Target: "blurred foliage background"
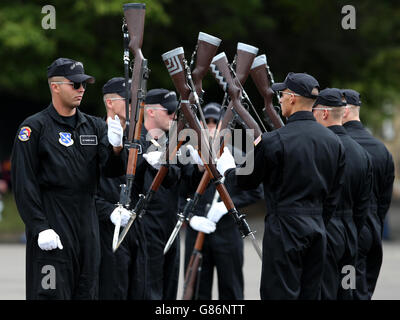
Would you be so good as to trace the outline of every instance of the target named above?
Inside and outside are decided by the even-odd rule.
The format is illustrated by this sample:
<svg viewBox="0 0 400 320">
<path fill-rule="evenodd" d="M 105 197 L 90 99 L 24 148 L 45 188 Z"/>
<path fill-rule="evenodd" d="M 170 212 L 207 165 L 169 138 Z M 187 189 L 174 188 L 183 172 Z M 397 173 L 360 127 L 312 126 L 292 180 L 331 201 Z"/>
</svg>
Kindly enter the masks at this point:
<svg viewBox="0 0 400 320">
<path fill-rule="evenodd" d="M 174 89 L 173 85 L 161 58 L 161 54 L 180 46 L 184 47 L 186 58 L 190 59 L 200 31 L 219 37 L 222 41 L 219 52 L 224 51 L 231 62 L 234 57 L 238 41 L 259 47 L 259 54 L 265 53 L 276 81 L 282 81 L 288 72 L 307 72 L 317 78 L 322 88 L 328 87 L 353 88 L 362 93 L 362 119 L 378 135 L 384 119 L 391 116 L 399 99 L 400 75 L 400 3 L 394 0 L 376 1 L 369 0 L 353 1 L 306 0 L 301 1 L 285 0 L 264 1 L 260 0 L 197 0 L 183 1 L 161 0 L 146 0 L 146 10 L 144 38 L 142 52 L 148 60 L 151 71 L 148 88 L 161 87 Z M 0 126 L 1 140 L 0 160 L 9 157 L 17 127 L 25 117 L 41 110 L 49 104 L 50 96 L 46 80 L 46 68 L 58 57 L 67 57 L 84 62 L 85 72 L 96 77 L 96 83 L 87 88 L 81 109 L 85 112 L 101 116 L 105 114 L 101 90 L 104 83 L 113 76 L 123 76 L 122 6 L 127 1 L 113 0 L 60 1 L 45 1 L 2 0 L 0 6 L 0 92 L 2 104 L 2 113 Z M 205 102 L 213 100 L 221 102 L 222 92 L 210 73 L 204 80 Z M 355 7 L 356 13 L 356 30 L 344 30 L 341 23 L 343 18 L 342 7 L 349 4 Z M 46 14 L 41 11 L 44 5 L 53 5 L 56 11 L 56 29 L 42 29 L 42 20 Z M 262 101 L 250 77 L 245 87 L 255 106 L 261 110 Z"/>
</svg>

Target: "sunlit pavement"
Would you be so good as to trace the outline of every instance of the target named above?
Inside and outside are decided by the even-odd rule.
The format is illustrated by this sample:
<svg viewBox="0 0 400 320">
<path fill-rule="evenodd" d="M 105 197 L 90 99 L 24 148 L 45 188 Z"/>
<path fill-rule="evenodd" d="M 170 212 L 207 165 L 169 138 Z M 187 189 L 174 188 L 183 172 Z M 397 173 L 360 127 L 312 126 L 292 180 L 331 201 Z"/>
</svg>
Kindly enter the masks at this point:
<svg viewBox="0 0 400 320">
<path fill-rule="evenodd" d="M 25 245 L 19 244 L 0 244 L 0 300 L 18 300 L 25 299 Z M 379 280 L 378 281 L 375 293 L 373 298 L 377 300 L 400 300 L 400 274 L 399 270 L 400 262 L 400 241 L 394 242 L 384 242 L 384 259 Z M 245 288 L 245 300 L 259 300 L 259 285 L 261 270 L 261 262 L 252 245 L 249 240 L 245 240 L 245 257 L 244 266 Z M 182 297 L 183 277 L 182 267 L 178 293 L 178 299 Z M 214 286 L 213 295 L 213 300 L 218 298 L 216 286 Z"/>
</svg>

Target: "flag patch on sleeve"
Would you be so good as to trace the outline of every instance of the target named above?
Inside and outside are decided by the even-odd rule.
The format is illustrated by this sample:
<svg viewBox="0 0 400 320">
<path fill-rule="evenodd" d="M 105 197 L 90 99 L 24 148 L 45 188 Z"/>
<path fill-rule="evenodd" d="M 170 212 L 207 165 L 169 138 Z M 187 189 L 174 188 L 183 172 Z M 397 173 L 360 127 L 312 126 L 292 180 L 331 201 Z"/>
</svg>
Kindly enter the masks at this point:
<svg viewBox="0 0 400 320">
<path fill-rule="evenodd" d="M 21 128 L 20 131 L 18 135 L 19 140 L 21 141 L 25 141 L 29 140 L 30 136 L 32 131 L 30 127 L 25 126 Z"/>
</svg>

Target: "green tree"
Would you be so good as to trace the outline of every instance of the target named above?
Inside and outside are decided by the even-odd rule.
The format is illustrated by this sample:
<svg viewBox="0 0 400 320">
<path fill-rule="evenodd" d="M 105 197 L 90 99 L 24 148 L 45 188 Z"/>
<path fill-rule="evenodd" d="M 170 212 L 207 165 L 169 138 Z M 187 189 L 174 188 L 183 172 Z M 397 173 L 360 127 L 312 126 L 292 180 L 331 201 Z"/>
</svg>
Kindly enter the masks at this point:
<svg viewBox="0 0 400 320">
<path fill-rule="evenodd" d="M 397 1 L 356 0 L 351 3 L 356 11 L 356 30 L 344 30 L 341 26 L 342 15 L 341 10 L 348 1 L 314 0 L 295 1 L 291 0 L 264 1 L 260 0 L 224 0 L 218 1 L 208 0 L 175 1 L 169 0 L 147 0 L 146 13 L 143 53 L 148 60 L 151 71 L 148 87 L 163 87 L 174 89 L 160 55 L 177 47 L 184 47 L 186 57 L 189 61 L 196 44 L 198 32 L 207 32 L 222 39 L 219 52 L 224 51 L 231 62 L 234 57 L 237 43 L 242 42 L 259 47 L 259 54 L 265 53 L 276 81 L 282 81 L 289 71 L 308 72 L 318 79 L 322 88 L 328 87 L 353 88 L 361 92 L 363 102 L 362 115 L 369 125 L 378 128 L 383 117 L 382 104 L 396 104 L 399 99 L 400 43 L 400 7 Z M 87 90 L 84 103 L 86 112 L 104 113 L 101 101 L 101 87 L 111 77 L 123 74 L 121 28 L 123 13 L 122 6 L 126 1 L 115 0 L 59 1 L 15 1 L 5 0 L 0 4 L 0 58 L 2 62 L 2 71 L 0 75 L 0 94 L 20 98 L 21 94 L 35 104 L 46 104 L 49 99 L 49 93 L 45 79 L 47 66 L 58 56 L 70 57 L 83 62 L 87 73 L 96 77 L 96 83 Z M 56 8 L 56 29 L 43 30 L 41 26 L 43 15 L 40 8 L 49 4 Z M 205 100 L 221 100 L 222 93 L 212 76 L 208 75 L 204 80 Z M 245 87 L 257 106 L 262 102 L 250 79 Z"/>
</svg>

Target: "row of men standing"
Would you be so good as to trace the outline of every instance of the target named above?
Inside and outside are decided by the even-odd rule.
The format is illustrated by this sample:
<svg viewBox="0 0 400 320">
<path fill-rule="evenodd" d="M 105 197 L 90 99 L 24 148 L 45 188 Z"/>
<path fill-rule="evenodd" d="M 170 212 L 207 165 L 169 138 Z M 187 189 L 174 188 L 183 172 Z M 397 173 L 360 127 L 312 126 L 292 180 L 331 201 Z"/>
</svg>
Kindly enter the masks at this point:
<svg viewBox="0 0 400 320">
<path fill-rule="evenodd" d="M 260 293 L 262 299 L 371 299 L 382 263 L 382 236 L 383 222 L 390 205 L 394 178 L 394 166 L 392 156 L 381 142 L 373 137 L 360 123 L 359 112 L 361 103 L 359 94 L 353 90 L 341 90 L 330 87 L 319 92 L 319 84 L 315 78 L 307 74 L 289 73 L 284 82 L 274 84 L 271 88 L 279 93 L 283 116 L 287 117 L 286 126 L 269 133 L 264 133 L 254 152 L 254 171 L 249 175 L 235 175 L 235 164 L 229 154 L 220 157 L 220 173 L 235 180 L 240 187 L 248 188 L 263 182 L 267 209 L 263 245 L 263 261 Z M 349 267 L 355 270 L 355 281 L 348 286 L 343 284 L 344 273 L 349 272 Z"/>
<path fill-rule="evenodd" d="M 147 207 L 145 215 L 134 222 L 134 231 L 130 231 L 127 238 L 115 253 L 110 249 L 114 230 L 111 216 L 119 199 L 120 184 L 124 182 L 125 177 L 107 178 L 103 175 L 100 180 L 100 185 L 96 201 L 97 209 L 101 216 L 100 229 L 102 260 L 100 266 L 99 299 L 150 299 L 177 300 L 180 260 L 180 243 L 178 235 L 169 251 L 164 255 L 164 248 L 176 224 L 178 210 L 183 210 L 186 198 L 193 196 L 204 170 L 200 165 L 170 165 L 168 176 Z M 244 284 L 243 277 L 243 243 L 233 219 L 229 216 L 223 217 L 227 212 L 221 200 L 209 208 L 213 200 L 216 190 L 211 182 L 195 209 L 194 214 L 214 216 L 213 223 L 219 222 L 216 230 L 207 237 L 203 250 L 203 257 L 201 277 L 197 299 L 211 299 L 214 269 L 217 268 L 219 293 L 219 299 L 243 299 Z M 158 157 L 162 155 L 160 151 L 150 151 L 149 147 L 153 144 L 164 145 L 165 136 L 178 105 L 175 93 L 164 89 L 152 89 L 147 94 L 145 101 L 145 116 L 141 134 L 141 141 L 143 156 L 139 155 L 135 180 L 134 194 L 146 194 L 159 168 Z M 121 120 L 125 111 L 125 102 L 121 99 L 113 103 L 108 99 L 125 97 L 124 78 L 113 78 L 103 86 L 103 90 L 107 111 L 107 116 L 112 118 L 117 114 Z M 261 186 L 249 191 L 236 190 L 233 185 L 227 185 L 228 189 L 237 208 L 244 207 L 262 198 Z M 221 112 L 220 105 L 211 103 L 204 107 L 204 114 L 209 130 L 210 137 L 214 133 Z M 186 230 L 185 251 L 185 270 L 188 264 L 198 230 L 194 230 L 188 225 Z M 189 148 L 188 153 L 195 152 L 193 148 Z"/>
<path fill-rule="evenodd" d="M 17 207 L 26 225 L 27 239 L 27 267 L 26 286 L 28 299 L 176 299 L 179 271 L 179 238 L 164 257 L 163 249 L 177 219 L 179 185 L 184 184 L 188 195 L 195 190 L 202 174 L 201 165 L 171 165 L 166 178 L 143 218 L 137 218 L 123 243 L 114 255 L 110 248 L 115 219 L 115 205 L 119 198 L 119 185 L 123 182 L 127 156 L 122 144 L 125 108 L 123 78 L 112 79 L 103 87 L 108 123 L 80 112 L 78 108 L 82 99 L 86 84 L 94 81 L 93 77 L 85 75 L 82 63 L 60 57 L 47 69 L 52 102 L 47 109 L 25 120 L 18 131 L 12 157 L 12 175 Z M 288 117 L 287 126 L 275 132 L 265 134 L 255 149 L 255 170 L 251 176 L 235 176 L 230 155 L 221 156 L 218 166 L 226 176 L 226 183 L 242 192 L 243 188 L 252 190 L 254 197 L 249 196 L 241 205 L 246 205 L 260 198 L 260 185 L 263 181 L 267 210 L 263 246 L 263 262 L 261 288 L 261 299 L 320 298 L 320 291 L 326 242 L 325 223 L 328 229 L 328 259 L 339 265 L 337 257 L 345 251 L 354 259 L 354 243 L 358 237 L 357 288 L 361 289 L 359 298 L 371 298 L 382 261 L 381 233 L 382 222 L 390 204 L 394 162 L 384 146 L 365 131 L 358 118 L 351 118 L 347 126 L 355 131 L 354 137 L 372 153 L 374 197 L 368 216 L 364 214 L 351 230 L 344 230 L 349 224 L 340 221 L 352 220 L 345 204 L 340 214 L 336 209 L 344 177 L 340 172 L 350 172 L 344 160 L 345 135 L 340 128 L 331 128 L 341 139 L 315 122 L 319 112 L 331 112 L 325 99 L 319 102 L 325 109 L 320 111 L 317 104 L 311 113 L 318 91 L 318 84 L 314 78 L 300 74 L 289 74 L 282 86 L 273 88 L 280 92 L 283 115 Z M 203 263 L 209 270 L 203 273 L 199 298 L 211 299 L 212 265 L 217 265 L 221 299 L 243 299 L 243 245 L 232 222 L 218 203 L 205 218 L 221 227 L 223 219 L 228 227 L 210 236 L 210 253 Z M 178 103 L 173 91 L 151 89 L 146 98 L 147 109 L 141 140 L 143 151 L 151 145 L 164 145 L 163 138 Z M 138 194 L 146 193 L 160 165 L 160 151 L 151 151 L 139 157 L 132 202 L 136 203 Z M 335 290 L 339 288 L 335 273 L 327 273 L 325 298 L 335 299 Z M 42 283 L 46 266 L 55 267 L 57 285 L 53 288 Z M 333 242 L 343 235 L 348 237 L 340 250 L 329 242 L 330 234 Z M 188 226 L 186 261 L 193 237 Z M 346 111 L 358 111 L 356 103 Z M 364 166 L 356 165 L 353 169 L 361 172 Z M 194 226 L 197 231 L 203 231 L 201 224 Z M 224 253 L 218 252 L 218 248 L 231 249 Z M 121 217 L 126 224 L 127 213 Z M 153 140 L 145 139 L 148 132 Z M 218 245 L 212 245 L 213 237 Z"/>
<path fill-rule="evenodd" d="M 137 218 L 121 247 L 114 254 L 111 250 L 111 242 L 116 216 L 115 204 L 119 201 L 120 184 L 125 182 L 125 173 L 127 153 L 122 147 L 123 131 L 125 124 L 125 95 L 124 78 L 113 78 L 103 86 L 103 97 L 107 112 L 107 121 L 83 113 L 79 109 L 87 83 L 94 83 L 94 77 L 85 74 L 82 62 L 60 57 L 48 67 L 47 75 L 52 101 L 46 109 L 29 117 L 22 122 L 16 136 L 12 156 L 12 179 L 17 207 L 26 227 L 27 242 L 26 249 L 26 299 L 176 299 L 179 270 L 179 237 L 165 256 L 163 252 L 165 244 L 176 222 L 179 196 L 178 186 L 184 182 L 188 192 L 193 191 L 202 176 L 202 169 L 197 165 L 171 165 L 160 189 L 148 206 L 144 218 Z M 178 104 L 175 92 L 163 89 L 149 90 L 146 99 L 146 111 L 140 142 L 144 151 L 138 158 L 137 171 L 131 203 L 136 203 L 138 195 L 147 191 L 160 165 L 160 151 L 147 152 L 149 145 L 163 145 L 169 125 Z M 126 210 L 122 212 L 122 226 L 126 223 L 129 215 Z M 236 293 L 229 298 L 241 298 L 241 293 Z"/>
</svg>

